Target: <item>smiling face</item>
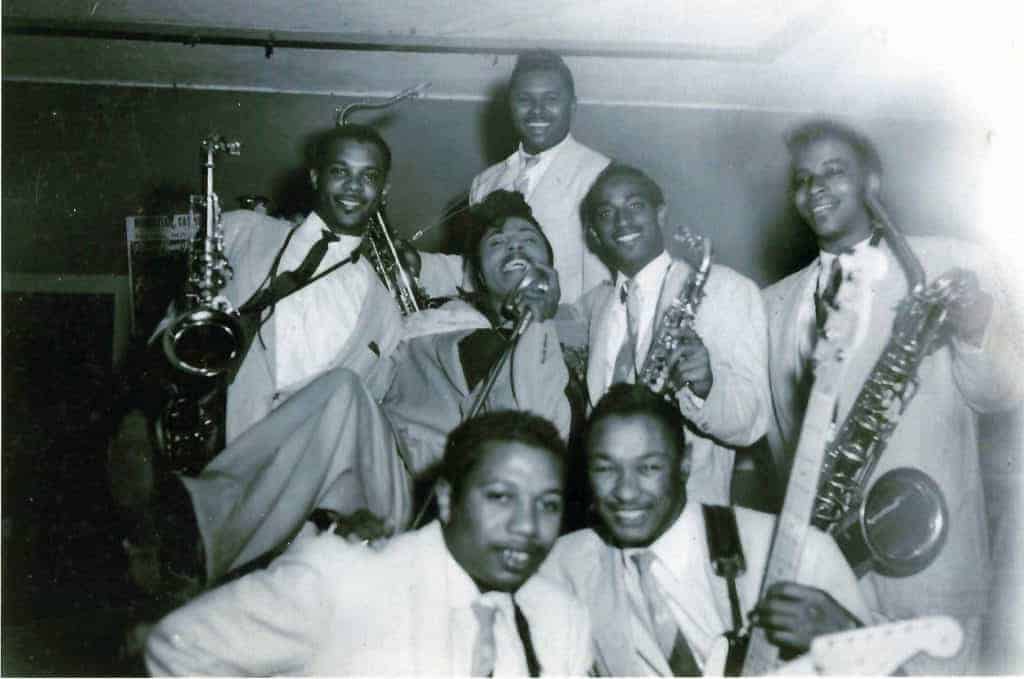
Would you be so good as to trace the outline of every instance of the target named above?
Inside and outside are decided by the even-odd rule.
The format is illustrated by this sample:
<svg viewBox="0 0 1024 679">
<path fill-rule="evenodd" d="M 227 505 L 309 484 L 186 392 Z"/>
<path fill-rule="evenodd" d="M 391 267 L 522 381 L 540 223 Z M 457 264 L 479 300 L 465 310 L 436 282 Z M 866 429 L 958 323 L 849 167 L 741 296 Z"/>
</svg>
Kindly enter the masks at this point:
<svg viewBox="0 0 1024 679">
<path fill-rule="evenodd" d="M 558 457 L 547 449 L 519 442 L 497 440 L 485 442 L 479 458 L 460 483 L 457 492 L 443 479 L 438 485 L 438 502 L 446 544 L 453 557 L 482 590 L 514 591 L 536 571 L 550 550 L 559 533 L 563 509 L 564 469 Z"/>
<path fill-rule="evenodd" d="M 853 245 L 870 236 L 872 229 L 872 221 L 865 202 L 865 191 L 877 187 L 877 177 L 864 168 L 855 150 L 843 140 L 828 135 L 811 141 L 794 151 L 793 159 L 793 200 L 797 211 L 814 232 L 822 249 L 832 252 L 838 252 Z"/>
<path fill-rule="evenodd" d="M 644 185 L 638 178 L 629 174 L 613 173 L 600 179 L 600 185 L 594 187 L 588 213 L 588 230 L 605 254 L 609 265 L 631 278 L 664 251 L 663 228 L 667 212 L 666 206 L 657 204 Z"/>
<path fill-rule="evenodd" d="M 687 464 L 681 450 L 680 435 L 669 431 L 667 425 L 652 415 L 640 413 L 627 415 L 609 415 L 594 424 L 587 438 L 588 475 L 598 514 L 610 535 L 620 547 L 641 547 L 649 545 L 668 529 L 680 515 L 686 503 L 685 487 L 688 471 Z"/>
<path fill-rule="evenodd" d="M 387 191 L 387 167 L 384 155 L 379 147 L 371 142 L 348 138 L 342 138 L 332 142 L 323 155 L 319 167 L 310 171 L 311 180 L 316 193 L 315 210 L 331 230 L 338 234 L 361 237 L 365 234 L 367 221 L 376 210 Z"/>
<path fill-rule="evenodd" d="M 507 217 L 500 227 L 491 227 L 484 234 L 479 243 L 479 255 L 480 277 L 494 308 L 499 308 L 509 293 L 513 291 L 522 279 L 528 269 L 539 263 L 552 264 L 545 238 L 538 228 L 527 220 L 520 217 Z"/>
<path fill-rule="evenodd" d="M 575 111 L 575 99 L 568 84 L 557 70 L 549 69 L 536 69 L 517 74 L 510 84 L 510 111 L 513 124 L 522 142 L 524 150 L 530 154 L 537 154 L 556 145 L 566 137 L 570 130 L 573 115 Z"/>
</svg>

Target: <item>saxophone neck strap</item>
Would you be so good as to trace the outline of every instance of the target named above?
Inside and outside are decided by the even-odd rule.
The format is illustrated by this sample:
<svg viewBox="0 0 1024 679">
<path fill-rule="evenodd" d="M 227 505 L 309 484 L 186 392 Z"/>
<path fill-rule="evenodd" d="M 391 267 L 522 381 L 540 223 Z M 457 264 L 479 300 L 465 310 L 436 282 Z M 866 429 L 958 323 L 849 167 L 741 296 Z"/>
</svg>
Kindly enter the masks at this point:
<svg viewBox="0 0 1024 679">
<path fill-rule="evenodd" d="M 297 276 L 295 271 L 278 272 L 283 255 L 299 227 L 295 226 L 290 231 L 274 258 L 270 270 L 255 293 L 239 308 L 239 312 L 257 319 L 257 332 L 260 336 L 261 345 L 266 346 L 260 331 L 261 327 L 273 314 L 277 303 L 346 265 L 358 261 L 361 253 L 359 247 L 345 258 L 313 276 Z M 263 311 L 269 309 L 269 313 L 263 318 Z"/>
</svg>

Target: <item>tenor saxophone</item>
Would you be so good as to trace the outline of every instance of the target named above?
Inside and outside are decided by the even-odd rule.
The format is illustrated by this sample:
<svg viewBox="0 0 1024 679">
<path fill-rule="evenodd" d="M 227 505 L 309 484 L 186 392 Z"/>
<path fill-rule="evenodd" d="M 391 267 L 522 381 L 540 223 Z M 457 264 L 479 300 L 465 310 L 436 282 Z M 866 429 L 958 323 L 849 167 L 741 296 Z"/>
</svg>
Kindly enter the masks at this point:
<svg viewBox="0 0 1024 679">
<path fill-rule="evenodd" d="M 240 142 L 226 140 L 218 135 L 202 139 L 201 145 L 205 153 L 205 196 L 191 196 L 191 210 L 194 218 L 197 205 L 203 205 L 205 214 L 192 245 L 184 295 L 184 308 L 169 325 L 163 336 L 163 349 L 173 368 L 198 377 L 215 377 L 231 369 L 238 359 L 244 342 L 238 313 L 221 293 L 233 272 L 223 250 L 223 233 L 219 200 L 213 189 L 214 156 L 218 153 L 240 155 Z"/>
<path fill-rule="evenodd" d="M 241 361 L 246 343 L 244 329 L 238 312 L 221 292 L 233 273 L 223 249 L 223 233 L 219 200 L 213 189 L 214 158 L 216 154 L 240 155 L 240 143 L 212 134 L 200 142 L 205 155 L 205 195 L 190 197 L 190 208 L 194 222 L 199 207 L 205 212 L 192 244 L 181 310 L 163 332 L 162 349 L 175 375 L 168 385 L 170 394 L 156 422 L 155 428 L 158 445 L 173 470 L 193 473 L 202 467 L 219 446 L 223 378 Z"/>
<path fill-rule="evenodd" d="M 665 311 L 655 330 L 650 348 L 638 375 L 638 383 L 644 384 L 655 393 L 674 400 L 676 391 L 684 386 L 675 384 L 671 377 L 670 358 L 679 345 L 683 330 L 692 327 L 704 294 L 704 288 L 712 265 L 712 243 L 710 239 L 686 230 L 676 238 L 686 247 L 687 258 L 695 261 L 695 267 L 678 295 Z"/>
<path fill-rule="evenodd" d="M 872 570 L 894 577 L 912 575 L 927 567 L 941 551 L 948 528 L 948 512 L 939 486 L 921 470 L 909 468 L 894 469 L 878 479 L 865 497 L 864 490 L 902 414 L 915 394 L 917 374 L 922 362 L 945 336 L 948 311 L 963 299 L 966 289 L 963 271 L 949 271 L 927 285 L 924 270 L 902 234 L 892 224 L 879 201 L 871 196 L 867 203 L 875 221 L 905 273 L 909 291 L 898 307 L 889 339 L 826 453 L 814 506 L 812 524 L 833 534 L 858 576 Z"/>
<path fill-rule="evenodd" d="M 385 219 L 383 202 L 369 221 L 363 249 L 379 278 L 395 299 L 403 315 L 408 315 L 426 308 L 430 305 L 430 300 L 417 278 L 402 259 L 401 253 L 395 244 L 391 228 Z M 382 102 L 357 102 L 340 109 L 337 118 L 337 125 L 342 126 L 346 124 L 350 114 L 358 110 L 388 108 L 408 98 L 418 97 L 431 84 L 427 82 L 407 89 Z"/>
</svg>

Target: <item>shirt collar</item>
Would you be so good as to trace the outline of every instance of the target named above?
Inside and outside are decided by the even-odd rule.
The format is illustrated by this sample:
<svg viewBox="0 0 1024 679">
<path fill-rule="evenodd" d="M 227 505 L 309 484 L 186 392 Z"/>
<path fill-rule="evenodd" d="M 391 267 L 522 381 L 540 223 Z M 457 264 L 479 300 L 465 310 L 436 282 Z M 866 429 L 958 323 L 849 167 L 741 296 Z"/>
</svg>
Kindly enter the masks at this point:
<svg viewBox="0 0 1024 679">
<path fill-rule="evenodd" d="M 821 250 L 819 254 L 819 262 L 822 267 L 826 269 L 830 268 L 834 259 L 841 256 L 841 261 L 844 262 L 854 259 L 861 259 L 870 249 L 875 247 L 872 243 L 872 237 L 870 236 L 855 244 L 842 253 L 837 254 Z"/>
<path fill-rule="evenodd" d="M 563 140 L 551 147 L 537 154 L 533 154 L 532 157 L 538 158 L 541 163 L 556 156 L 560 150 L 566 146 L 573 137 L 569 132 Z M 521 142 L 520 143 L 517 152 L 518 158 L 520 163 L 524 162 L 525 158 L 532 155 L 525 151 Z"/>
<path fill-rule="evenodd" d="M 666 272 L 672 263 L 672 258 L 664 249 L 657 257 L 652 260 L 639 272 L 633 278 L 644 299 L 650 299 L 652 295 L 658 295 Z M 616 275 L 616 291 L 624 282 L 630 280 L 619 271 Z"/>
<path fill-rule="evenodd" d="M 436 521 L 423 530 L 431 530 L 436 532 L 436 539 L 441 542 L 444 553 L 444 562 L 445 584 L 447 591 L 448 604 L 453 609 L 469 609 L 473 603 L 480 600 L 483 594 L 469 575 L 455 559 L 447 547 L 439 521 Z M 487 598 L 495 605 L 501 606 L 506 609 L 506 613 L 510 612 L 512 600 L 511 595 L 496 591 L 487 593 Z"/>
<path fill-rule="evenodd" d="M 702 541 L 699 503 L 688 501 L 680 515 L 672 525 L 647 548 L 654 553 L 661 565 L 675 577 L 681 579 L 684 574 L 691 571 L 703 558 L 703 551 L 700 547 Z M 642 550 L 625 550 L 627 557 Z"/>
<path fill-rule="evenodd" d="M 311 211 L 296 231 L 293 240 L 311 245 L 321 238 L 322 232 L 331 230 L 315 211 Z M 360 244 L 363 238 L 344 234 L 334 234 L 338 238 L 337 242 L 332 244 L 332 248 L 342 252 L 353 252 Z"/>
</svg>

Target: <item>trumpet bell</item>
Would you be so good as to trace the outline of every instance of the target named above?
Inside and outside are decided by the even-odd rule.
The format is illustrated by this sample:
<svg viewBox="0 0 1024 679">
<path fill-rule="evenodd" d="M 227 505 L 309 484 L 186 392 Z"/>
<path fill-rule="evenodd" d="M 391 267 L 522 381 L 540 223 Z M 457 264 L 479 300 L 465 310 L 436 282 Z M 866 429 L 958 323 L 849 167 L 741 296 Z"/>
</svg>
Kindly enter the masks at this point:
<svg viewBox="0 0 1024 679">
<path fill-rule="evenodd" d="M 180 316 L 163 335 L 163 349 L 172 366 L 189 374 L 204 377 L 214 377 L 231 370 L 240 358 L 244 344 L 242 324 L 237 316 L 213 308 L 201 308 Z"/>
</svg>

